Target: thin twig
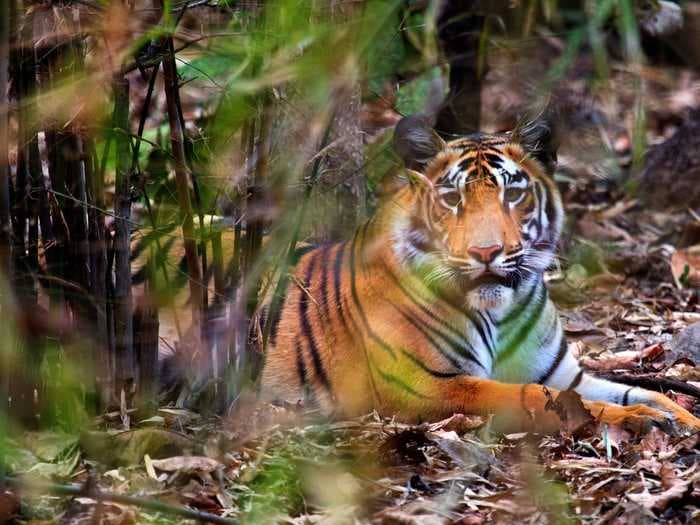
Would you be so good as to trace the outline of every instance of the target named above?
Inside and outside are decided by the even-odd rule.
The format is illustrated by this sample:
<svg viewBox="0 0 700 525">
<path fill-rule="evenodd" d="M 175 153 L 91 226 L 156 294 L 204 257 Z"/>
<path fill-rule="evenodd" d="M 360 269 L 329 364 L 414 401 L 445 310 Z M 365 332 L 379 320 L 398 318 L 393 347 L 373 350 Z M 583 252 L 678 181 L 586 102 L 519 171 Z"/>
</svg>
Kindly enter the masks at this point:
<svg viewBox="0 0 700 525">
<path fill-rule="evenodd" d="M 76 484 L 59 484 L 41 481 L 25 482 L 16 478 L 7 476 L 1 479 L 3 483 L 18 490 L 34 491 L 56 495 L 75 496 L 87 497 L 101 502 L 106 501 L 136 506 L 144 509 L 183 517 L 204 522 L 231 525 L 237 525 L 240 521 L 198 510 L 166 504 L 159 501 L 128 495 L 120 494 L 93 489 L 88 489 Z"/>
<path fill-rule="evenodd" d="M 683 381 L 664 377 L 660 377 L 654 374 L 647 374 L 639 375 L 611 373 L 600 374 L 599 372 L 598 376 L 611 381 L 631 386 L 635 386 L 649 390 L 663 392 L 670 390 L 700 399 L 700 388 Z"/>
</svg>

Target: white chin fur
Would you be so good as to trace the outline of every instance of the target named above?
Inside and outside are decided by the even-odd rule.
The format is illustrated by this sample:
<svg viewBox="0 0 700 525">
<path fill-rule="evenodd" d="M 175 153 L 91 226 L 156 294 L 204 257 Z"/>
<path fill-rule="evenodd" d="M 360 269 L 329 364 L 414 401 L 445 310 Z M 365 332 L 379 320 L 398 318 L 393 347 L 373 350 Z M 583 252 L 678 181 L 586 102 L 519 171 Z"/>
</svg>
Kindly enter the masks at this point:
<svg viewBox="0 0 700 525">
<path fill-rule="evenodd" d="M 467 293 L 467 303 L 470 308 L 483 311 L 487 310 L 497 314 L 502 309 L 511 303 L 513 298 L 513 289 L 508 287 L 496 284 L 485 284 Z"/>
</svg>

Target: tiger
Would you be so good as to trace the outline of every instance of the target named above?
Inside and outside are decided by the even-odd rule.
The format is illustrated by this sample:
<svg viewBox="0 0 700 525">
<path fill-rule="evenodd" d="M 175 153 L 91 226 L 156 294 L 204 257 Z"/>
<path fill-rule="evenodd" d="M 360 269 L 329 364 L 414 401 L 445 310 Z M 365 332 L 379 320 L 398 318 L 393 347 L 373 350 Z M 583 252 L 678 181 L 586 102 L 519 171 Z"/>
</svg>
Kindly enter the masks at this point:
<svg viewBox="0 0 700 525">
<path fill-rule="evenodd" d="M 352 416 L 373 412 L 412 422 L 435 421 L 457 413 L 493 416 L 494 426 L 504 431 L 523 430 L 535 425 L 539 432 L 555 432 L 563 421 L 546 403 L 562 391 L 577 391 L 586 409 L 601 422 L 640 429 L 655 425 L 687 431 L 700 429 L 700 420 L 663 394 L 605 380 L 584 372 L 567 345 L 557 310 L 548 293 L 543 276 L 554 260 L 564 217 L 562 200 L 553 179 L 557 145 L 554 120 L 546 113 L 506 133 L 479 133 L 444 141 L 424 115 L 405 116 L 394 128 L 393 144 L 406 184 L 378 205 L 376 212 L 347 241 L 318 245 L 300 258 L 277 316 L 272 318 L 260 383 L 261 400 L 299 402 L 324 412 Z"/>
</svg>

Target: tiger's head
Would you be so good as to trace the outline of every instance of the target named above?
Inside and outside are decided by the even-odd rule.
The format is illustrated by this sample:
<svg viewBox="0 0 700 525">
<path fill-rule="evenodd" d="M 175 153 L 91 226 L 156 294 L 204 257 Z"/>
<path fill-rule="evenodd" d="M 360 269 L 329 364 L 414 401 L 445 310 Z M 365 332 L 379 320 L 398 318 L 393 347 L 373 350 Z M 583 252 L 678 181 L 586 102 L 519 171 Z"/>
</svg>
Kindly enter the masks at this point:
<svg viewBox="0 0 700 525">
<path fill-rule="evenodd" d="M 519 289 L 541 278 L 545 270 L 552 263 L 561 228 L 563 212 L 560 196 L 550 177 L 557 160 L 551 125 L 541 119 L 504 134 L 476 134 L 445 142 L 430 128 L 424 116 L 409 116 L 397 123 L 394 138 L 394 149 L 404 162 L 406 175 L 410 183 L 405 191 L 408 197 L 393 226 L 392 234 L 395 253 L 403 263 L 420 270 L 423 277 L 431 285 L 443 286 L 463 295 L 469 308 L 497 310 L 508 306 Z"/>
</svg>

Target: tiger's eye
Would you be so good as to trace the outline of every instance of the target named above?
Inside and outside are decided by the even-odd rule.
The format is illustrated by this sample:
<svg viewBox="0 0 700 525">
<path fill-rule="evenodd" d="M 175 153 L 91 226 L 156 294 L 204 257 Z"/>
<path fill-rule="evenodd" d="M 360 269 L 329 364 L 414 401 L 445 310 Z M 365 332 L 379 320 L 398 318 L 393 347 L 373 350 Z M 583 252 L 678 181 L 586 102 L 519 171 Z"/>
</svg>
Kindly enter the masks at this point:
<svg viewBox="0 0 700 525">
<path fill-rule="evenodd" d="M 450 207 L 454 207 L 458 206 L 461 202 L 461 194 L 457 191 L 453 191 L 442 195 L 442 200 Z"/>
<path fill-rule="evenodd" d="M 513 202 L 518 200 L 522 197 L 525 192 L 526 191 L 522 188 L 511 187 L 513 188 L 507 188 L 504 194 L 504 197 L 507 202 Z"/>
</svg>

